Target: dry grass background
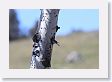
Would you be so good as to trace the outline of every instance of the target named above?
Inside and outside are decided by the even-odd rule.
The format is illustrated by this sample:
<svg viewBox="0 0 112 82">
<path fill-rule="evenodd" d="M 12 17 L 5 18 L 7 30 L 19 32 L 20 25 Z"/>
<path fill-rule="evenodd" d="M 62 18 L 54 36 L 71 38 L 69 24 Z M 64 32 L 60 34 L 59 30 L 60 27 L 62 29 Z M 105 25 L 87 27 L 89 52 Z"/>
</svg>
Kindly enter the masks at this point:
<svg viewBox="0 0 112 82">
<path fill-rule="evenodd" d="M 54 45 L 53 49 L 52 58 L 52 68 L 55 69 L 97 69 L 99 66 L 99 37 L 98 32 L 79 32 L 77 33 L 73 33 L 66 36 L 60 36 L 56 37 L 56 40 L 60 42 L 60 46 Z M 11 42 L 10 41 L 9 48 L 9 68 L 12 69 L 29 69 L 30 65 L 31 56 L 32 48 L 32 40 L 30 39 L 21 39 L 23 40 L 19 40 Z M 81 54 L 82 58 L 82 60 L 74 63 L 69 63 L 65 62 L 65 59 L 70 52 L 73 52 L 71 51 L 76 51 Z"/>
</svg>

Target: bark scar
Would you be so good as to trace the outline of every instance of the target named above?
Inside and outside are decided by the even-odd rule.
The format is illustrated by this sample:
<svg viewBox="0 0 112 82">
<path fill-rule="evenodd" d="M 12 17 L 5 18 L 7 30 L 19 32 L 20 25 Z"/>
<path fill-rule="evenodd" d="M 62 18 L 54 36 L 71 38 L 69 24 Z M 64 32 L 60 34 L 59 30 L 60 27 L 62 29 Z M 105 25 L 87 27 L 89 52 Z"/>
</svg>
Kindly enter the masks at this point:
<svg viewBox="0 0 112 82">
<path fill-rule="evenodd" d="M 40 34 L 39 33 L 35 33 L 32 39 L 34 43 L 35 42 L 38 43 L 41 38 Z"/>
</svg>

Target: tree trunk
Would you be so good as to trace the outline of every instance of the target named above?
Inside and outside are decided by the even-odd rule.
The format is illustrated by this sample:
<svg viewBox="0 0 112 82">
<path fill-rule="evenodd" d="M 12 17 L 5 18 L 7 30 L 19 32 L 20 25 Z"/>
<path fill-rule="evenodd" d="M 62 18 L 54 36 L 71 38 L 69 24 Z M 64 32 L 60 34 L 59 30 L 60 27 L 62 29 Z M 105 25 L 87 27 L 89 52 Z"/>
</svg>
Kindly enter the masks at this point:
<svg viewBox="0 0 112 82">
<path fill-rule="evenodd" d="M 53 44 L 56 43 L 56 44 L 58 43 L 55 39 L 55 35 L 57 31 L 59 28 L 57 25 L 59 10 L 60 9 L 42 9 L 41 11 L 40 22 L 39 22 L 37 30 L 35 34 L 32 39 L 33 39 L 33 48 L 31 62 L 30 68 L 35 69 L 43 69 L 50 68 L 51 66 L 51 59 Z"/>
</svg>

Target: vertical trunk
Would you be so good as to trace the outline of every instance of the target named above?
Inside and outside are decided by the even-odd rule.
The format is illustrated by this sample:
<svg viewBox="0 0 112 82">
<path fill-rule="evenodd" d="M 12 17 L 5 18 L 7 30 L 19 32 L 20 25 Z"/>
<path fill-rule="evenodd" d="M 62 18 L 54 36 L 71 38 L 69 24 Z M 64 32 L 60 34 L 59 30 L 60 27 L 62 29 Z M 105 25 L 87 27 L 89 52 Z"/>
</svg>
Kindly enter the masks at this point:
<svg viewBox="0 0 112 82">
<path fill-rule="evenodd" d="M 42 9 L 41 11 L 40 22 L 39 22 L 37 31 L 33 37 L 33 43 L 34 41 L 33 48 L 31 61 L 31 65 L 30 68 L 35 69 L 43 69 L 50 68 L 51 66 L 51 62 L 50 64 L 51 60 L 51 59 L 53 44 L 58 42 L 55 40 L 55 35 L 57 31 L 59 28 L 57 25 L 59 10 L 60 9 Z"/>
</svg>

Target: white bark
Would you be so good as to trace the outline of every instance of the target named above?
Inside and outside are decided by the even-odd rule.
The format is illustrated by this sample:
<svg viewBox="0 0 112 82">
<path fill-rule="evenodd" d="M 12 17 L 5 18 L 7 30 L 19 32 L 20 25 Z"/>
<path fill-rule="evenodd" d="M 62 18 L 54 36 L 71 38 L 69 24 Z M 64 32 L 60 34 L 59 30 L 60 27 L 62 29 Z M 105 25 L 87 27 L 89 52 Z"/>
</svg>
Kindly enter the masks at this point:
<svg viewBox="0 0 112 82">
<path fill-rule="evenodd" d="M 57 31 L 59 28 L 57 25 L 59 10 L 60 9 L 42 9 L 41 12 L 40 20 L 37 31 L 33 38 L 33 43 L 34 41 L 33 48 L 31 62 L 30 68 L 37 69 L 43 69 L 50 68 L 51 66 L 51 57 L 53 45 L 54 43 L 58 43 L 57 42 L 55 39 L 55 35 Z"/>
</svg>

